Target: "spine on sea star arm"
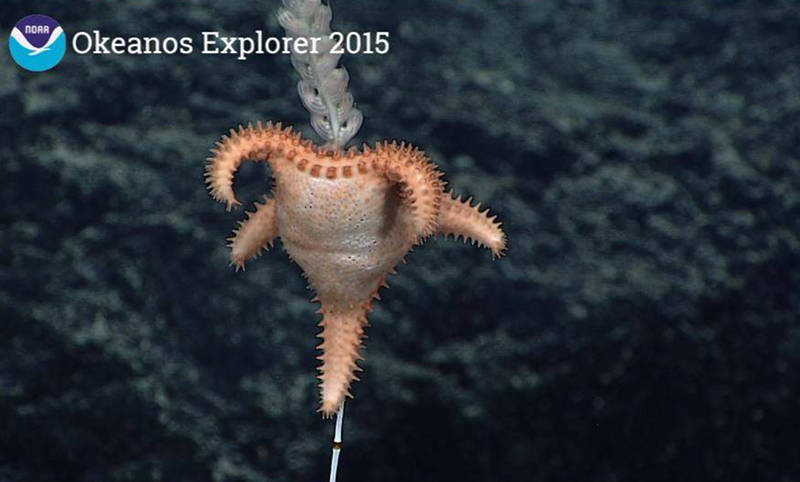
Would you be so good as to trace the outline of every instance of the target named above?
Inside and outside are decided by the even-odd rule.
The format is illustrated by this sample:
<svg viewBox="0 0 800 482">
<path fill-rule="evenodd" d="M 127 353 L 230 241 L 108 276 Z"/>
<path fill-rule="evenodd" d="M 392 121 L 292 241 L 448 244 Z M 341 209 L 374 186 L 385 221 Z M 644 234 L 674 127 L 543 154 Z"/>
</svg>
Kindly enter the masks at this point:
<svg viewBox="0 0 800 482">
<path fill-rule="evenodd" d="M 362 359 L 359 353 L 366 324 L 366 307 L 354 307 L 326 306 L 324 303 L 319 312 L 323 314 L 323 319 L 319 325 L 324 329 L 318 336 L 324 340 L 317 348 L 322 350 L 322 354 L 316 358 L 322 361 L 320 368 L 321 405 L 320 410 L 325 418 L 333 415 L 344 400 L 344 396 L 350 396 L 349 390 L 352 380 L 359 380 L 355 375 L 355 371 L 362 371 L 357 365 L 357 361 Z"/>
<path fill-rule="evenodd" d="M 459 198 L 454 198 L 452 191 L 447 195 L 442 197 L 438 218 L 438 227 L 437 232 L 446 236 L 452 235 L 457 239 L 462 236 L 465 242 L 470 241 L 480 246 L 489 248 L 496 259 L 502 256 L 506 246 L 506 236 L 500 227 L 502 223 L 496 222 L 496 216 L 489 216 L 488 209 L 480 211 L 480 204 L 471 207 L 471 198 L 463 201 Z"/>
</svg>

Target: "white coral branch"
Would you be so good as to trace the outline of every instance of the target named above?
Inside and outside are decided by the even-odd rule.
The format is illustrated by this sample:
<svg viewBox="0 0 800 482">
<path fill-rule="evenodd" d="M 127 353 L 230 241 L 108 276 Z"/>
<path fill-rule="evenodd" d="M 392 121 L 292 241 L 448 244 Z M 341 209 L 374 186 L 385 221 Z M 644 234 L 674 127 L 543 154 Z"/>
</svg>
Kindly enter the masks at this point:
<svg viewBox="0 0 800 482">
<path fill-rule="evenodd" d="M 315 131 L 333 148 L 342 149 L 358 131 L 363 121 L 363 115 L 354 105 L 353 96 L 348 92 L 349 76 L 344 67 L 337 67 L 341 54 L 332 53 L 333 42 L 330 38 L 331 31 L 330 24 L 332 16 L 330 7 L 319 0 L 283 0 L 284 7 L 279 10 L 277 17 L 280 24 L 285 30 L 287 35 L 294 38 L 307 38 L 308 45 L 312 45 L 312 38 L 318 38 L 316 53 L 298 53 L 294 48 L 291 55 L 292 64 L 300 76 L 298 84 L 298 93 L 304 106 L 311 113 L 311 124 Z"/>
</svg>

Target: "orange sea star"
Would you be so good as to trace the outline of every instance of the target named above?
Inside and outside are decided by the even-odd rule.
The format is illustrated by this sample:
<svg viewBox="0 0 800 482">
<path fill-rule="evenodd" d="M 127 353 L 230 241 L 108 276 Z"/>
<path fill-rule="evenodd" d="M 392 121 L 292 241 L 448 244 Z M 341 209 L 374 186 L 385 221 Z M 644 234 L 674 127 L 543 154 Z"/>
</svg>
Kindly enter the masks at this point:
<svg viewBox="0 0 800 482">
<path fill-rule="evenodd" d="M 320 349 L 321 413 L 330 417 L 343 401 L 355 376 L 367 313 L 386 276 L 414 245 L 437 233 L 463 238 L 490 249 L 494 257 L 501 257 L 505 248 L 505 236 L 498 222 L 484 210 L 445 191 L 441 173 L 422 152 L 404 143 L 379 143 L 373 149 L 365 145 L 359 153 L 354 147 L 343 153 L 318 147 L 279 124 L 259 125 L 232 131 L 218 143 L 206 167 L 206 179 L 213 199 L 226 203 L 228 210 L 239 204 L 232 189 L 233 175 L 244 160 L 267 160 L 275 180 L 274 195 L 248 214 L 231 240 L 231 261 L 238 269 L 279 237 L 290 257 L 301 266 L 317 296 L 323 317 Z"/>
</svg>

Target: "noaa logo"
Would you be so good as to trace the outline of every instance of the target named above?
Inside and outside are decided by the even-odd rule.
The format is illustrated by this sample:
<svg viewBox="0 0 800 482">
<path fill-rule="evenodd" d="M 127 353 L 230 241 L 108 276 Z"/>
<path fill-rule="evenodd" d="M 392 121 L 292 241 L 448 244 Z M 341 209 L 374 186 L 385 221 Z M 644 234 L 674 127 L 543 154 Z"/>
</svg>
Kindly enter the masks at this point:
<svg viewBox="0 0 800 482">
<path fill-rule="evenodd" d="M 29 71 L 40 72 L 50 69 L 60 62 L 66 50 L 66 43 L 65 34 L 58 22 L 46 15 L 33 14 L 22 18 L 12 29 L 9 40 L 9 49 L 12 57 L 19 66 Z"/>
</svg>

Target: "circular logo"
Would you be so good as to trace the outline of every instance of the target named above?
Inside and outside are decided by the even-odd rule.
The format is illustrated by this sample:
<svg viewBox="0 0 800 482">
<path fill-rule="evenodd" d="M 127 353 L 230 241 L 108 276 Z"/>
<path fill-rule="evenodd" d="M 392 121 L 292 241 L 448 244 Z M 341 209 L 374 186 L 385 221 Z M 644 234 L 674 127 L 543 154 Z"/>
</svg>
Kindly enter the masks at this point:
<svg viewBox="0 0 800 482">
<path fill-rule="evenodd" d="M 29 71 L 38 72 L 49 70 L 61 61 L 66 50 L 66 42 L 65 33 L 59 24 L 51 17 L 45 15 L 33 14 L 25 17 L 18 21 L 11 32 L 9 40 L 9 49 L 12 57 L 19 66 Z"/>
</svg>

